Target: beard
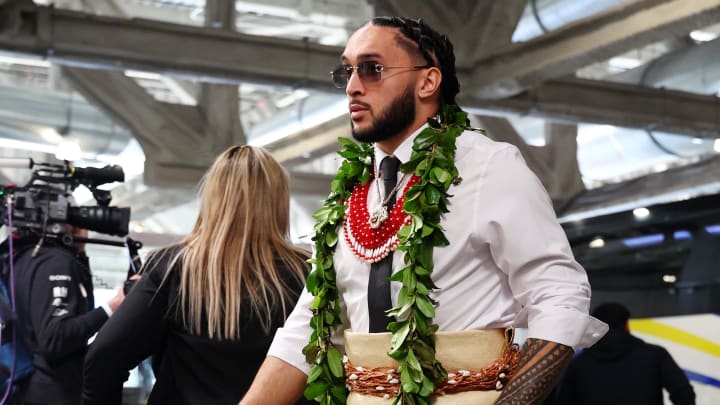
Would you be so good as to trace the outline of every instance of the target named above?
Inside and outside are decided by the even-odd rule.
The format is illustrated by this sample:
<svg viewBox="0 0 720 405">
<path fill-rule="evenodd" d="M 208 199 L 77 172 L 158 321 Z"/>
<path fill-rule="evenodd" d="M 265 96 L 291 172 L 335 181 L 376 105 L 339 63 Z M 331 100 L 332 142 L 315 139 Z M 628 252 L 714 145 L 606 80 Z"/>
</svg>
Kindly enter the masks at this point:
<svg viewBox="0 0 720 405">
<path fill-rule="evenodd" d="M 397 135 L 407 129 L 415 120 L 416 115 L 414 110 L 416 105 L 413 86 L 409 85 L 403 93 L 392 100 L 388 108 L 380 114 L 378 118 L 373 122 L 369 128 L 362 130 L 355 128 L 351 121 L 352 135 L 356 140 L 362 142 L 377 142 L 389 139 Z"/>
</svg>

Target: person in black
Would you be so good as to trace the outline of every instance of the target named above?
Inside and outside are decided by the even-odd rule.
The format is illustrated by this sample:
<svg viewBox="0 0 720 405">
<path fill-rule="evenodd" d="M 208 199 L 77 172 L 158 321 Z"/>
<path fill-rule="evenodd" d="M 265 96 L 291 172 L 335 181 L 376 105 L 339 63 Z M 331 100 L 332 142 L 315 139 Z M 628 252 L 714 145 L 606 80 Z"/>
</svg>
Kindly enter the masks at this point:
<svg viewBox="0 0 720 405">
<path fill-rule="evenodd" d="M 44 240 L 39 249 L 35 252 L 38 237 L 28 236 L 15 240 L 14 273 L 14 283 L 19 331 L 31 355 L 35 371 L 27 380 L 20 384 L 19 391 L 25 405 L 77 405 L 80 400 L 83 361 L 87 350 L 88 339 L 97 332 L 123 300 L 124 295 L 121 289 L 105 306 L 94 308 L 93 285 L 88 258 L 81 243 L 68 246 L 53 240 Z M 66 225 L 66 231 L 77 236 L 87 236 L 87 230 Z"/>
<path fill-rule="evenodd" d="M 292 245 L 286 238 L 289 228 L 289 188 L 287 173 L 264 149 L 247 146 L 236 146 L 228 149 L 218 157 L 203 180 L 200 193 L 200 209 L 194 230 L 179 243 L 152 253 L 143 269 L 141 278 L 128 295 L 124 304 L 98 334 L 86 358 L 82 404 L 115 405 L 121 404 L 122 386 L 130 370 L 145 358 L 152 356 L 156 381 L 147 403 L 151 405 L 168 404 L 176 405 L 195 404 L 236 405 L 245 393 L 264 359 L 275 332 L 292 309 L 304 286 L 307 252 Z"/>
<path fill-rule="evenodd" d="M 676 405 L 695 405 L 695 393 L 688 379 L 664 347 L 646 343 L 629 332 L 628 322 L 630 314 L 627 308 L 620 304 L 611 302 L 599 305 L 591 315 L 609 324 L 610 331 L 598 342 L 578 355 L 572 360 L 558 389 L 558 405 L 605 405 L 610 404 L 663 405 L 663 387 L 669 392 L 670 400 Z"/>
</svg>

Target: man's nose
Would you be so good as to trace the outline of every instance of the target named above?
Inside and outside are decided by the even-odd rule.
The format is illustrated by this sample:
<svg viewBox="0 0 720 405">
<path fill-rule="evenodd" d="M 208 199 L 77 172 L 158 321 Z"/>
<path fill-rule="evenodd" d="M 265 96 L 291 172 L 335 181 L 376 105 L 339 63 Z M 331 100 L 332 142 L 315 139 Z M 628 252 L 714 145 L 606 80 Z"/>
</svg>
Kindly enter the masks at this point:
<svg viewBox="0 0 720 405">
<path fill-rule="evenodd" d="M 346 90 L 346 94 L 351 97 L 363 94 L 365 90 L 361 80 L 359 78 L 357 72 L 353 72 L 348 79 Z"/>
</svg>

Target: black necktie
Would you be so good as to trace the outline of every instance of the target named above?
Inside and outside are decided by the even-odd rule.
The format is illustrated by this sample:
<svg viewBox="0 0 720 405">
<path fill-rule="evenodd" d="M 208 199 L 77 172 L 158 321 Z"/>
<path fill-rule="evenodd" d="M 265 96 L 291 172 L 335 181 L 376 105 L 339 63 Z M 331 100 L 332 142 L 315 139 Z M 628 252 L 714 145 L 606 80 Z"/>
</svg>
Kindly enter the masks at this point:
<svg viewBox="0 0 720 405">
<path fill-rule="evenodd" d="M 392 259 L 393 255 L 391 251 L 386 257 L 372 264 L 371 267 L 368 285 L 368 306 L 370 323 L 369 332 L 372 333 L 387 332 L 387 324 L 395 319 L 386 315 L 385 311 L 392 308 L 389 277 L 392 275 Z M 400 164 L 400 160 L 393 156 L 388 156 L 383 159 L 380 164 L 380 170 L 384 183 L 384 194 L 383 201 L 394 188 L 397 182 L 397 174 Z M 388 202 L 387 210 L 390 211 L 394 205 L 396 200 L 394 192 Z"/>
</svg>

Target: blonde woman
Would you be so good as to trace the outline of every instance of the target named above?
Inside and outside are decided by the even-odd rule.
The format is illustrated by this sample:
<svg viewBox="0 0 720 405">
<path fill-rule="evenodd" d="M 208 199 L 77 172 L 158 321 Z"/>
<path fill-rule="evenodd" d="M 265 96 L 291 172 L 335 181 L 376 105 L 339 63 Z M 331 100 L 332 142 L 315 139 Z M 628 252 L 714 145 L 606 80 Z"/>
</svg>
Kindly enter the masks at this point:
<svg viewBox="0 0 720 405">
<path fill-rule="evenodd" d="M 302 290 L 306 271 L 307 252 L 292 245 L 286 238 L 289 228 L 289 195 L 288 176 L 281 166 L 264 149 L 248 146 L 236 146 L 228 149 L 218 157 L 203 179 L 200 191 L 200 208 L 194 229 L 183 241 L 154 253 L 147 262 L 143 276 L 122 305 L 99 332 L 86 358 L 83 389 L 83 404 L 121 404 L 123 383 L 130 369 L 152 354 L 156 381 L 147 404 L 237 404 L 244 394 L 263 360 L 276 328 L 282 325 Z"/>
</svg>

